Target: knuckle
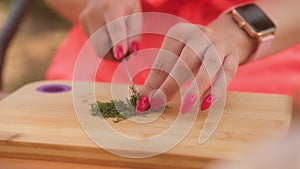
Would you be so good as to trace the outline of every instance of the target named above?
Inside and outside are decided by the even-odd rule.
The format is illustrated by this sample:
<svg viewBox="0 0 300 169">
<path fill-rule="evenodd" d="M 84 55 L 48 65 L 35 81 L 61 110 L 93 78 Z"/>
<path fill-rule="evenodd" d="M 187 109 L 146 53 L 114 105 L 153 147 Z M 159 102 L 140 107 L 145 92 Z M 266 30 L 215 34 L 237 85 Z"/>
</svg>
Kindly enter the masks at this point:
<svg viewBox="0 0 300 169">
<path fill-rule="evenodd" d="M 222 43 L 218 41 L 210 41 L 205 50 L 204 55 L 205 55 L 205 59 L 207 59 L 209 64 L 217 65 L 221 66 L 222 62 L 223 64 L 224 59 L 228 54 L 228 47 Z"/>
<path fill-rule="evenodd" d="M 180 38 L 180 39 L 185 37 L 186 35 L 187 37 L 187 33 L 189 33 L 191 28 L 190 24 L 184 23 L 177 23 L 177 24 L 170 28 L 167 34 L 167 36 L 173 37 Z"/>
<path fill-rule="evenodd" d="M 190 24 L 185 23 L 181 22 L 182 23 L 178 23 L 174 25 L 171 29 L 172 30 L 178 31 L 179 30 L 185 30 L 189 29 L 190 25 Z"/>
<path fill-rule="evenodd" d="M 162 90 L 162 91 L 168 99 L 169 100 L 171 100 L 177 92 L 177 91 L 176 87 L 164 87 Z M 177 87 L 178 89 L 178 86 Z"/>
<path fill-rule="evenodd" d="M 211 36 L 215 34 L 213 30 L 214 29 L 212 29 L 208 27 L 201 27 L 201 29 L 206 35 Z"/>
<path fill-rule="evenodd" d="M 83 18 L 87 19 L 92 18 L 94 18 L 96 15 L 96 13 L 93 7 L 91 7 L 87 8 L 86 10 L 84 10 L 82 14 Z"/>
<path fill-rule="evenodd" d="M 156 62 L 155 64 L 154 62 L 153 68 L 153 72 L 156 73 L 161 73 L 166 71 L 166 67 L 165 63 L 160 62 Z"/>
<path fill-rule="evenodd" d="M 94 20 L 97 19 L 97 18 L 99 14 L 97 14 L 97 11 L 93 8 L 89 8 L 87 9 L 86 9 L 80 13 L 79 18 L 79 19 L 81 22 L 82 23 L 93 23 Z"/>
<path fill-rule="evenodd" d="M 210 84 L 212 83 L 212 82 L 208 76 L 208 74 L 206 73 L 201 77 L 199 77 L 195 79 L 196 81 L 197 86 L 199 91 L 199 93 L 204 93 L 204 91 L 208 89 Z"/>
<path fill-rule="evenodd" d="M 85 10 L 81 12 L 79 16 L 79 20 L 82 24 L 83 23 L 85 19 L 85 14 L 86 16 L 85 11 Z"/>
<path fill-rule="evenodd" d="M 111 8 L 112 10 L 113 4 L 109 1 L 105 3 L 103 3 L 99 6 L 99 10 L 106 11 L 110 10 Z"/>
<path fill-rule="evenodd" d="M 210 55 L 206 57 L 206 63 L 207 65 L 205 66 L 221 66 L 222 62 L 222 61 L 216 51 L 214 51 L 213 54 Z"/>
<path fill-rule="evenodd" d="M 152 68 L 152 73 L 156 75 L 157 76 L 163 76 L 167 74 L 167 72 L 161 69 L 158 69 L 154 68 L 153 70 Z"/>
<path fill-rule="evenodd" d="M 203 37 L 204 35 L 207 39 L 209 41 L 212 43 L 214 43 L 216 40 L 216 38 L 214 30 L 208 27 L 206 27 L 202 26 L 201 28 L 200 26 L 200 30 Z"/>
<path fill-rule="evenodd" d="M 237 69 L 237 68 L 231 65 L 226 65 L 225 67 L 224 65 L 224 70 L 227 76 L 233 77 L 236 73 Z"/>
<path fill-rule="evenodd" d="M 79 21 L 80 19 L 81 23 L 85 22 L 91 17 L 89 16 L 93 14 L 91 14 L 92 10 L 91 12 L 90 7 L 85 8 L 82 12 L 81 12 L 79 16 Z"/>
<path fill-rule="evenodd" d="M 154 87 L 154 83 L 150 81 L 146 81 L 148 82 L 144 84 L 140 91 L 141 94 L 144 95 L 149 95 L 151 91 L 155 90 L 154 89 L 153 85 Z"/>
</svg>

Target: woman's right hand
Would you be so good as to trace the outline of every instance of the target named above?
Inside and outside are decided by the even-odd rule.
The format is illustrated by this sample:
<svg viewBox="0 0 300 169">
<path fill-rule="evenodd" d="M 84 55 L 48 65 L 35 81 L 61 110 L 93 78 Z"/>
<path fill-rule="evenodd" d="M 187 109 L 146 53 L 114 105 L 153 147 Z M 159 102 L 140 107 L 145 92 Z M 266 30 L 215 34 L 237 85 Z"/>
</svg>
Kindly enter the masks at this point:
<svg viewBox="0 0 300 169">
<path fill-rule="evenodd" d="M 128 52 L 133 53 L 138 50 L 139 46 L 140 36 L 131 36 L 133 35 L 137 35 L 141 33 L 142 21 L 141 17 L 137 16 L 133 17 L 120 18 L 122 17 L 141 12 L 141 7 L 140 0 L 89 0 L 85 8 L 80 15 L 80 19 L 82 26 L 83 31 L 88 37 L 92 37 L 95 32 L 104 26 L 106 26 L 105 28 L 106 36 L 97 37 L 97 33 L 91 40 L 92 44 L 97 55 L 106 58 L 104 59 L 121 61 Z M 108 52 L 105 57 L 103 55 L 103 48 L 113 46 L 113 52 Z"/>
</svg>

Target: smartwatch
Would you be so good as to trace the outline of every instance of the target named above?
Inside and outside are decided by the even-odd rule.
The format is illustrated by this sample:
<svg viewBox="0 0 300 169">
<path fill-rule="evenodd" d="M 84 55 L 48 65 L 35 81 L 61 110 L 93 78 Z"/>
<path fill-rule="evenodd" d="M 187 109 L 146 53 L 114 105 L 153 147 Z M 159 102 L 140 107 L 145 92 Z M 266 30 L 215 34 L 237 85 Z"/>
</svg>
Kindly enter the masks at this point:
<svg viewBox="0 0 300 169">
<path fill-rule="evenodd" d="M 255 38 L 257 40 L 258 44 L 257 49 L 250 55 L 246 61 L 246 62 L 259 59 L 260 58 L 264 56 L 271 44 L 274 38 L 276 27 L 274 23 L 272 21 L 257 5 L 253 3 L 248 3 L 250 4 L 245 4 L 241 6 L 239 6 L 233 9 L 231 13 L 234 20 L 238 23 L 239 27 L 243 29 L 251 38 Z"/>
</svg>

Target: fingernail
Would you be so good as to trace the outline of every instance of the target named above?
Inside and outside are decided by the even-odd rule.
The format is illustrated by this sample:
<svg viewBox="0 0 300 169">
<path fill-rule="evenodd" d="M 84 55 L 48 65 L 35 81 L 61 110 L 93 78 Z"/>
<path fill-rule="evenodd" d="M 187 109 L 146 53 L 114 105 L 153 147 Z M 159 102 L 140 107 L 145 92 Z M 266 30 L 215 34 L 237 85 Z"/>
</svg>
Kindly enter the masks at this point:
<svg viewBox="0 0 300 169">
<path fill-rule="evenodd" d="M 140 98 L 137 102 L 136 109 L 136 114 L 142 114 L 148 109 L 150 105 L 149 98 L 146 96 L 140 96 Z"/>
<path fill-rule="evenodd" d="M 117 60 L 121 60 L 124 56 L 124 54 L 123 47 L 119 45 L 120 46 L 117 46 L 115 47 L 114 56 Z"/>
<path fill-rule="evenodd" d="M 209 95 L 205 97 L 203 101 L 200 109 L 203 111 L 208 109 L 214 101 L 215 100 L 212 94 L 209 94 Z"/>
<path fill-rule="evenodd" d="M 131 44 L 131 53 L 133 53 L 139 50 L 139 43 L 136 41 L 132 41 Z"/>
<path fill-rule="evenodd" d="M 197 100 L 197 95 L 192 93 L 187 93 L 189 94 L 186 94 L 183 100 L 181 109 L 181 113 L 184 114 L 185 114 L 190 111 L 192 107 L 193 107 Z"/>
<path fill-rule="evenodd" d="M 151 105 L 150 110 L 152 111 L 156 111 L 162 107 L 165 103 L 159 96 L 156 96 L 152 98 L 151 101 Z"/>
</svg>

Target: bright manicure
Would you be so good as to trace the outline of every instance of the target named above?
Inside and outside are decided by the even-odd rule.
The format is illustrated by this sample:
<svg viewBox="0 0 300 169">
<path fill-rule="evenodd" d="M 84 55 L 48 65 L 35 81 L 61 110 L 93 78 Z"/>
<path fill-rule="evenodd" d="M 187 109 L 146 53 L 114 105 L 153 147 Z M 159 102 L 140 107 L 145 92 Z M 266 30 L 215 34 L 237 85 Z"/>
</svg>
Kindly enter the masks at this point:
<svg viewBox="0 0 300 169">
<path fill-rule="evenodd" d="M 139 43 L 136 41 L 132 41 L 131 44 L 131 53 L 137 52 L 139 49 Z"/>
<path fill-rule="evenodd" d="M 149 98 L 146 96 L 141 96 L 139 100 L 137 101 L 136 110 L 136 114 L 142 114 L 148 109 L 150 105 Z"/>
<path fill-rule="evenodd" d="M 119 60 L 123 59 L 124 55 L 123 47 L 119 45 L 120 46 L 117 46 L 115 47 L 114 56 L 117 60 Z"/>
<path fill-rule="evenodd" d="M 190 111 L 197 101 L 197 95 L 192 93 L 187 93 L 189 94 L 186 94 L 183 100 L 181 109 L 181 113 L 184 114 L 185 114 Z"/>
<path fill-rule="evenodd" d="M 210 107 L 214 101 L 215 99 L 212 94 L 209 94 L 209 95 L 205 97 L 203 101 L 200 109 L 203 111 L 209 109 L 207 108 L 211 108 Z"/>
</svg>

